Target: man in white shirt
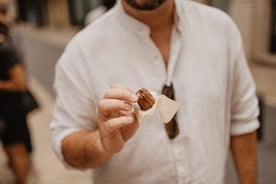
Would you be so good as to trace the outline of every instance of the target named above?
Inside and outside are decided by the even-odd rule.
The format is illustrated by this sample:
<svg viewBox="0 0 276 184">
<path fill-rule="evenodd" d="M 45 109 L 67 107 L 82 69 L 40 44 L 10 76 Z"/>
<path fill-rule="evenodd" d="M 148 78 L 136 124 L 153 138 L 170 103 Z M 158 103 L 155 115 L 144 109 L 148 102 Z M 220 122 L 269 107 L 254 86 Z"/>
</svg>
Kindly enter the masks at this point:
<svg viewBox="0 0 276 184">
<path fill-rule="evenodd" d="M 256 136 L 255 131 L 259 125 L 257 118 L 258 114 L 258 108 L 254 83 L 246 62 L 239 32 L 232 20 L 224 13 L 216 9 L 187 0 L 121 0 L 114 8 L 78 34 L 68 45 L 56 67 L 55 89 L 57 97 L 51 126 L 53 147 L 59 158 L 68 166 L 84 169 L 93 168 L 93 180 L 95 184 L 101 183 L 105 184 L 114 183 L 126 184 L 157 183 L 161 184 L 174 183 L 205 183 L 220 184 L 225 183 L 225 168 L 230 146 L 232 151 L 241 184 L 248 183 L 252 184 L 256 183 Z M 174 92 L 175 101 L 182 102 L 173 124 L 174 133 L 171 137 L 160 118 L 157 111 L 146 117 L 140 125 L 131 105 L 139 100 L 135 92 L 142 87 L 161 94 L 164 86 Z"/>
</svg>

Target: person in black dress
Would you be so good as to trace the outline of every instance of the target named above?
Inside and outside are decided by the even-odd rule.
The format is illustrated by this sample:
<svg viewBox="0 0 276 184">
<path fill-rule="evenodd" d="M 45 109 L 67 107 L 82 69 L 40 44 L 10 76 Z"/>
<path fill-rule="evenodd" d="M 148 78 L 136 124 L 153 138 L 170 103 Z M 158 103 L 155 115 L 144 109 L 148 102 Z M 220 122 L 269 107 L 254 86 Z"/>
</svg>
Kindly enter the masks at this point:
<svg viewBox="0 0 276 184">
<path fill-rule="evenodd" d="M 26 114 L 23 110 L 23 106 L 22 95 L 27 89 L 26 79 L 24 72 L 24 66 L 21 58 L 17 52 L 8 33 L 9 33 L 8 27 L 4 24 L 0 22 L 0 117 L 4 123 L 4 129 L 1 135 L 2 144 L 7 155 L 12 168 L 16 177 L 18 184 L 25 184 L 27 180 L 28 173 L 30 168 L 30 154 L 29 154 L 32 150 L 31 140 L 30 137 L 30 133 L 27 125 Z"/>
</svg>

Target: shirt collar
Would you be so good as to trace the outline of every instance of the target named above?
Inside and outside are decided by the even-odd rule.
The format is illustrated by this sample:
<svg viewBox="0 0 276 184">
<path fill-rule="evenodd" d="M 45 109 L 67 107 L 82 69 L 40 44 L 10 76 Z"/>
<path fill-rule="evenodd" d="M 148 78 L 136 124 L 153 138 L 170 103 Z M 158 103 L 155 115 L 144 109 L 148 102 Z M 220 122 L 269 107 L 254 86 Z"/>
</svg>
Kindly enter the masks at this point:
<svg viewBox="0 0 276 184">
<path fill-rule="evenodd" d="M 140 21 L 134 18 L 128 14 L 127 15 L 126 11 L 125 11 L 123 6 L 121 0 L 119 0 L 116 7 L 117 9 L 118 19 L 121 25 L 121 26 L 134 32 L 142 35 L 147 34 L 149 35 L 150 34 L 150 30 L 148 26 Z"/>
<path fill-rule="evenodd" d="M 181 11 L 179 3 L 178 5 L 179 1 L 175 0 L 174 3 L 175 1 L 175 13 L 174 17 L 175 15 L 174 19 L 175 23 L 174 24 L 177 30 L 177 32 L 178 30 L 181 35 L 182 31 L 181 26 L 182 24 L 182 20 L 183 22 L 182 18 L 184 17 L 180 16 L 181 12 L 180 14 Z"/>
<path fill-rule="evenodd" d="M 150 29 L 147 25 L 127 14 L 123 7 L 121 0 L 119 0 L 115 8 L 117 12 L 119 21 L 123 28 L 129 29 L 136 33 L 137 33 L 140 35 L 145 35 L 145 34 L 149 35 L 150 33 Z M 180 11 L 180 7 L 177 0 L 175 0 L 175 16 L 174 14 L 175 25 L 174 25 L 179 33 L 181 33 L 181 16 L 179 16 Z"/>
</svg>

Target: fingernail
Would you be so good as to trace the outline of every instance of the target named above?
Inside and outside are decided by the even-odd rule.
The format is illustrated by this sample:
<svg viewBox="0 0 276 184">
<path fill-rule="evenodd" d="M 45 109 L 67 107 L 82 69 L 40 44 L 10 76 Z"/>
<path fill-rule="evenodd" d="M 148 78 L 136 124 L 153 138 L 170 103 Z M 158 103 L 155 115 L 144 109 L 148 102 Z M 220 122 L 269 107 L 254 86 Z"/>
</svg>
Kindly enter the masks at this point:
<svg viewBox="0 0 276 184">
<path fill-rule="evenodd" d="M 132 105 L 130 103 L 124 102 L 124 106 L 127 110 L 131 110 L 132 109 Z"/>
</svg>

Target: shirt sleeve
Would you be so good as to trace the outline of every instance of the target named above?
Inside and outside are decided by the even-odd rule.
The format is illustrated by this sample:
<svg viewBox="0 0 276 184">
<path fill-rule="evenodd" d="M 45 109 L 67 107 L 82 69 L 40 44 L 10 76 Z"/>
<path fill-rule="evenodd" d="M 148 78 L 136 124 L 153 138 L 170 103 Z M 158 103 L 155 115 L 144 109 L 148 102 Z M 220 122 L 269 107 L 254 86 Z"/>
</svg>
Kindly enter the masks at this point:
<svg viewBox="0 0 276 184">
<path fill-rule="evenodd" d="M 232 28 L 233 32 L 232 37 L 233 44 L 232 45 L 235 50 L 233 60 L 234 60 L 233 75 L 233 86 L 231 106 L 231 135 L 240 135 L 252 132 L 256 130 L 259 126 L 258 116 L 259 114 L 258 100 L 256 96 L 256 89 L 254 80 L 248 66 L 246 58 L 244 53 L 242 41 L 239 31 L 234 23 Z"/>
<path fill-rule="evenodd" d="M 87 74 L 82 55 L 77 46 L 76 43 L 71 43 L 66 49 L 58 62 L 56 66 L 56 71 L 55 75 L 54 88 L 56 95 L 56 99 L 53 111 L 53 116 L 52 121 L 50 126 L 52 133 L 52 145 L 55 152 L 61 161 L 67 166 L 69 165 L 65 163 L 62 151 L 62 142 L 65 137 L 72 133 L 79 131 L 86 130 L 92 130 L 97 128 L 94 98 L 91 94 L 91 90 L 89 90 L 89 81 L 87 78 Z"/>
</svg>

